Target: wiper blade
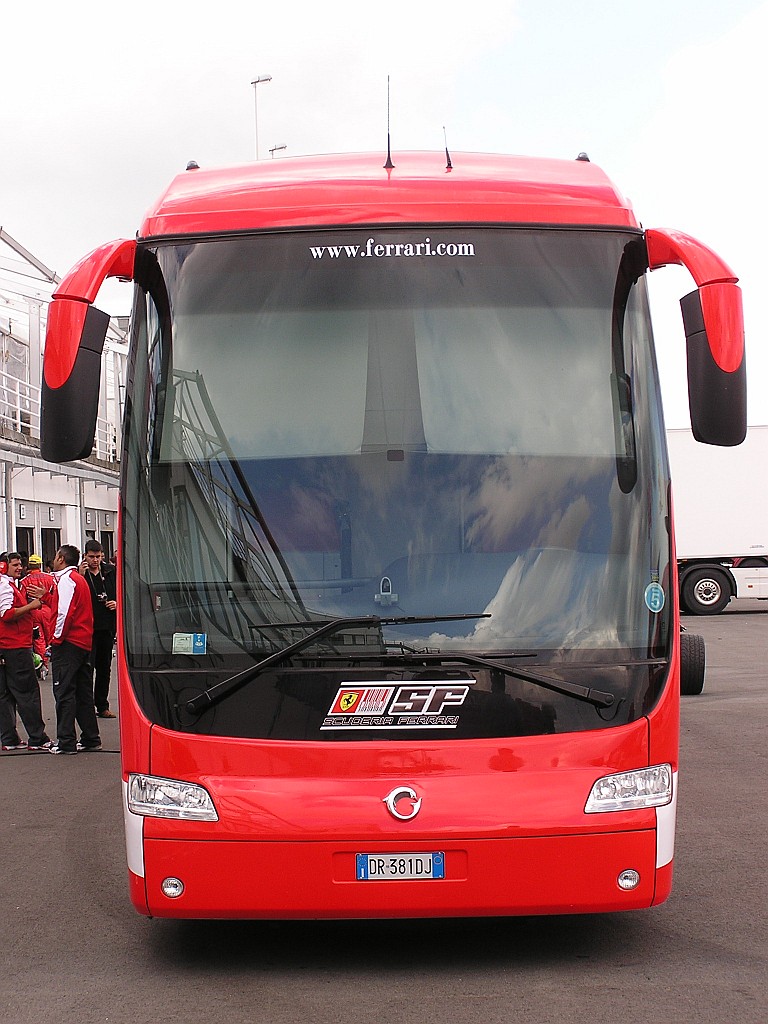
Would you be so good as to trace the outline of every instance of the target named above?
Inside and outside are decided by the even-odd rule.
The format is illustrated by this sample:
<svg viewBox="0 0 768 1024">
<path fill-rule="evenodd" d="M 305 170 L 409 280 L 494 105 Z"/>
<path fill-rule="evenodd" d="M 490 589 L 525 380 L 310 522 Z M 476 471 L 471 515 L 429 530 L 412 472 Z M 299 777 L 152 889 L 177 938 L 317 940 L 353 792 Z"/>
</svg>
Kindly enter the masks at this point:
<svg viewBox="0 0 768 1024">
<path fill-rule="evenodd" d="M 617 700 L 613 693 L 596 689 L 567 681 L 554 680 L 539 673 L 498 663 L 487 657 L 460 652 L 433 653 L 414 651 L 410 653 L 388 653 L 387 654 L 354 656 L 357 661 L 395 660 L 410 663 L 447 665 L 457 664 L 480 667 L 537 685 L 541 687 L 592 705 L 597 708 L 610 708 Z M 514 653 L 502 655 L 506 658 L 530 657 L 529 654 Z"/>
<path fill-rule="evenodd" d="M 362 616 L 329 620 L 300 640 L 237 674 L 221 681 L 190 700 L 185 705 L 187 711 L 192 714 L 197 714 L 235 692 L 270 668 L 280 664 L 310 646 L 323 637 L 334 633 L 344 628 L 401 624 L 411 624 L 491 618 L 490 613 L 467 613 L 462 614 L 435 616 L 402 616 L 394 617 Z M 281 624 L 296 627 L 314 624 L 318 620 Z"/>
</svg>

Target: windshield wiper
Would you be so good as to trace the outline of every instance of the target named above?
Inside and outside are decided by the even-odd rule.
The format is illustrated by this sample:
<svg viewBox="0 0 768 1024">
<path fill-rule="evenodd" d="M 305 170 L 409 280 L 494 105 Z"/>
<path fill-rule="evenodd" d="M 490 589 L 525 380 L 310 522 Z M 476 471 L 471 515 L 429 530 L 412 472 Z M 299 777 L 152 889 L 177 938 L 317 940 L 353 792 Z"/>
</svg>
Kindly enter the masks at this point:
<svg viewBox="0 0 768 1024">
<path fill-rule="evenodd" d="M 323 637 L 336 632 L 344 628 L 401 624 L 411 624 L 491 618 L 490 613 L 468 613 L 462 614 L 421 617 L 423 616 L 405 616 L 393 617 L 365 616 L 335 619 L 328 621 L 295 643 L 262 660 L 239 673 L 220 682 L 188 701 L 185 706 L 187 711 L 192 714 L 197 714 L 235 692 L 270 668 L 288 660 Z M 294 627 L 315 624 L 311 621 L 282 624 Z"/>
<path fill-rule="evenodd" d="M 610 708 L 616 699 L 614 694 L 567 681 L 556 681 L 541 674 L 495 662 L 483 657 L 462 652 L 452 653 L 442 653 L 387 654 L 383 657 L 413 662 L 434 663 L 438 664 L 455 663 L 484 668 L 537 685 L 557 693 L 588 703 L 597 708 Z"/>
</svg>

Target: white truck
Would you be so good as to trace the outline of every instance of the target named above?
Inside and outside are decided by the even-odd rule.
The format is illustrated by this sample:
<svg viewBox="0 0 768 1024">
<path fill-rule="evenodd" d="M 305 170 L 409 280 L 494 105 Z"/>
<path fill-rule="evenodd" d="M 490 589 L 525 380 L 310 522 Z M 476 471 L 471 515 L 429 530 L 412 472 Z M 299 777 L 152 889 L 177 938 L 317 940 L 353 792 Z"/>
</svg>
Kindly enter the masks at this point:
<svg viewBox="0 0 768 1024">
<path fill-rule="evenodd" d="M 736 447 L 718 447 L 696 442 L 689 429 L 669 429 L 667 434 L 671 471 L 681 609 L 693 614 L 710 615 L 721 613 L 733 597 L 768 600 L 768 426 L 750 426 L 744 443 Z"/>
</svg>

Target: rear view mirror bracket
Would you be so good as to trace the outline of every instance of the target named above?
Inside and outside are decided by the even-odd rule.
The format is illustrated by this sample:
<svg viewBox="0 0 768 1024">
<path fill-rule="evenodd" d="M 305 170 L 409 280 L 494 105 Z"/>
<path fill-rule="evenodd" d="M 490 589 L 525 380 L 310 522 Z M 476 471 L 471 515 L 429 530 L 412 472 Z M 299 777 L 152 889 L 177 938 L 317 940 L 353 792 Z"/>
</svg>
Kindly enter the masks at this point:
<svg viewBox="0 0 768 1024">
<path fill-rule="evenodd" d="M 98 411 L 102 352 L 110 317 L 92 305 L 100 288 L 108 276 L 131 280 L 133 276 L 136 247 L 135 241 L 119 240 L 100 247 L 78 263 L 59 285 L 49 306 L 42 385 L 41 452 L 43 458 L 51 462 L 67 462 L 89 457 L 93 447 Z"/>
<path fill-rule="evenodd" d="M 650 270 L 669 264 L 679 264 L 687 268 L 697 284 L 697 289 L 680 300 L 687 343 L 688 390 L 692 432 L 697 441 L 724 446 L 739 445 L 746 435 L 746 372 L 744 352 L 744 331 L 741 292 L 737 284 L 738 279 L 729 266 L 708 247 L 687 235 L 677 231 L 649 230 L 645 232 Z"/>
</svg>

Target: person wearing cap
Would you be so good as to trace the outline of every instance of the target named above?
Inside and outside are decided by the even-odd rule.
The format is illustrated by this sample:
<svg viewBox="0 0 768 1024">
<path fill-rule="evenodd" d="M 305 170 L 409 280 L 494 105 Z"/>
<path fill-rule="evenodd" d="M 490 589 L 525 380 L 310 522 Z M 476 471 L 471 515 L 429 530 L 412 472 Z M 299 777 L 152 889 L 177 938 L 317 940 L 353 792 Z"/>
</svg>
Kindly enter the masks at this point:
<svg viewBox="0 0 768 1024">
<path fill-rule="evenodd" d="M 29 586 L 43 588 L 44 593 L 42 597 L 43 607 L 32 612 L 33 622 L 33 653 L 39 657 L 42 670 L 42 678 L 47 674 L 48 664 L 48 654 L 55 624 L 53 607 L 54 603 L 55 581 L 53 575 L 42 571 L 42 559 L 38 554 L 31 554 L 28 560 L 28 573 L 20 581 L 19 585 L 22 595 L 27 597 Z"/>
<path fill-rule="evenodd" d="M 0 669 L 0 728 L 3 751 L 27 749 L 32 752 L 51 749 L 51 742 L 46 732 L 43 718 L 39 686 L 35 671 L 32 650 L 33 612 L 43 607 L 44 588 L 30 584 L 24 596 L 16 582 L 21 575 L 22 559 L 18 551 L 0 555 L 2 570 L 0 577 L 0 653 L 3 663 Z M 28 735 L 28 742 L 22 740 L 17 733 L 15 716 L 16 708 Z"/>
</svg>

